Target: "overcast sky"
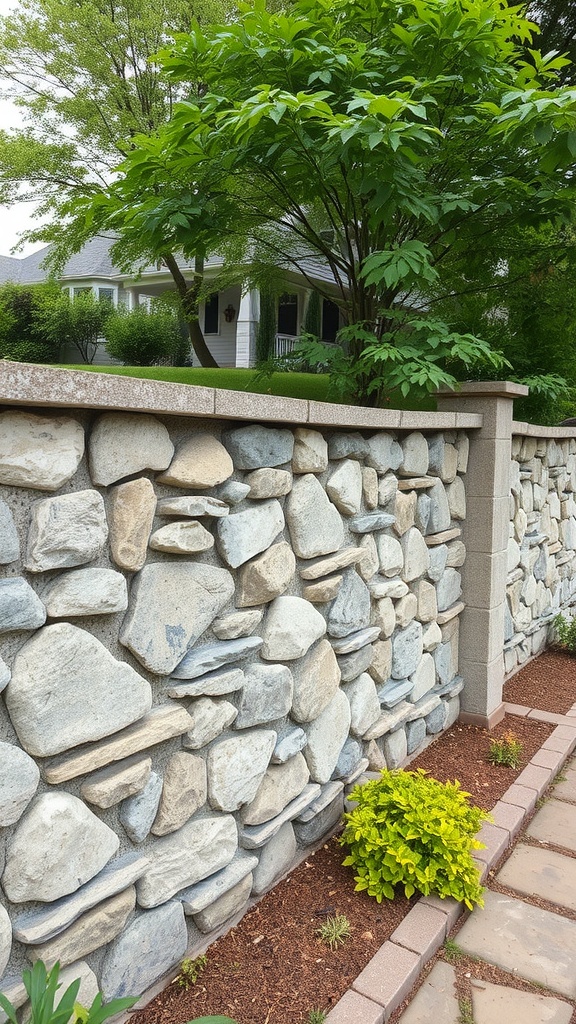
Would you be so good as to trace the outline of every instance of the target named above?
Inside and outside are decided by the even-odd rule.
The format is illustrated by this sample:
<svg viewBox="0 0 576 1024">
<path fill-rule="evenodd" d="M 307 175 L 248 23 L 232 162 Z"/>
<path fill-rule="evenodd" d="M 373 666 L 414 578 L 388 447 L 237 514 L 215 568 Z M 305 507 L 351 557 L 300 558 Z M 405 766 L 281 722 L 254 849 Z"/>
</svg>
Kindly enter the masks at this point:
<svg viewBox="0 0 576 1024">
<path fill-rule="evenodd" d="M 27 203 L 20 203 L 8 208 L 0 206 L 0 255 L 10 255 L 11 248 L 16 244 L 20 232 L 32 226 L 31 210 L 33 209 L 33 204 Z M 19 112 L 9 103 L 5 101 L 0 101 L 0 128 L 7 129 L 17 126 L 22 118 Z M 0 14 L 5 15 L 17 5 L 17 0 L 0 0 Z M 33 245 L 27 245 L 19 255 L 25 255 L 42 247 L 42 243 Z"/>
</svg>

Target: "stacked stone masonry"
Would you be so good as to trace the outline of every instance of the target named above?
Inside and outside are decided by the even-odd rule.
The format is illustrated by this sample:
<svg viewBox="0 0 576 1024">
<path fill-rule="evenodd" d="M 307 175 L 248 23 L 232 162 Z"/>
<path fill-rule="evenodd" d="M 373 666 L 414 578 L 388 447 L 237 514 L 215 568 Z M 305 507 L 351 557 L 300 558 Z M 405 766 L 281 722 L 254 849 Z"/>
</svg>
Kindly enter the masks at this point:
<svg viewBox="0 0 576 1024">
<path fill-rule="evenodd" d="M 512 437 L 512 458 L 510 480 L 510 529 L 506 589 L 504 664 L 506 674 L 512 673 L 530 657 L 542 651 L 554 635 L 553 620 L 560 613 L 572 618 L 576 601 L 576 439 L 565 437 L 542 437 L 519 434 Z"/>
<path fill-rule="evenodd" d="M 0 988 L 18 1004 L 25 1000 L 19 973 L 29 961 L 61 962 L 67 977 L 82 977 L 84 1002 L 98 986 L 106 998 L 146 992 L 189 952 L 201 948 L 335 827 L 343 811 L 345 790 L 366 768 L 396 767 L 457 718 L 459 710 L 458 628 L 465 549 L 459 533 L 466 511 L 464 483 L 469 439 L 463 430 L 350 432 L 113 412 L 60 414 L 5 408 L 0 417 Z M 529 458 L 540 467 L 538 484 L 530 482 L 530 511 L 519 505 L 520 544 L 534 531 L 576 530 L 570 473 L 555 474 L 535 451 Z M 536 486 L 558 500 L 545 523 L 533 519 Z M 521 491 L 527 474 L 527 456 L 518 469 Z"/>
</svg>

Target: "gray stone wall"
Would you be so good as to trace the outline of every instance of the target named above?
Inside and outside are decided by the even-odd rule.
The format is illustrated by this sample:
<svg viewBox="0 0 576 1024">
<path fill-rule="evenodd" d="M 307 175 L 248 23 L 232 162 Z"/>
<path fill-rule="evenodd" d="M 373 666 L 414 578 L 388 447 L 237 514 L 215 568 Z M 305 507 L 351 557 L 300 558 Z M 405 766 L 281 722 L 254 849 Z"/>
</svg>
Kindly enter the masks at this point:
<svg viewBox="0 0 576 1024">
<path fill-rule="evenodd" d="M 458 630 L 464 550 L 459 525 L 466 515 L 465 478 L 469 439 L 463 430 L 348 432 L 127 413 L 4 409 L 0 416 L 0 988 L 19 1004 L 25 999 L 18 975 L 29 960 L 61 961 L 68 977 L 83 977 L 83 1001 L 99 986 L 107 998 L 145 992 L 191 951 L 201 947 L 334 828 L 342 812 L 345 788 L 367 768 L 397 767 L 458 717 Z"/>
<path fill-rule="evenodd" d="M 540 437 L 516 433 L 512 440 L 512 457 L 510 483 L 510 537 L 508 549 L 508 566 L 504 656 L 506 673 L 510 674 L 531 656 L 543 650 L 553 635 L 552 621 L 559 612 L 572 616 L 576 598 L 576 439 L 567 437 Z"/>
</svg>

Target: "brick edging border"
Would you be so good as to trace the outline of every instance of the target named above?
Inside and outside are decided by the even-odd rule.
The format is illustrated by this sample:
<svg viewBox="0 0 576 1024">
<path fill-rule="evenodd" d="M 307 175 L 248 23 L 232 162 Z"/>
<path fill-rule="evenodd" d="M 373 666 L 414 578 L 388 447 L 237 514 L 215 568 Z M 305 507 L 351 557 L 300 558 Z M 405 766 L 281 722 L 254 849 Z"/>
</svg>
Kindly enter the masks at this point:
<svg viewBox="0 0 576 1024">
<path fill-rule="evenodd" d="M 425 965 L 441 946 L 455 923 L 463 913 L 470 913 L 455 899 L 429 896 L 421 898 L 373 957 L 327 1016 L 324 1024 L 384 1024 L 412 990 Z M 565 715 L 556 715 L 519 705 L 505 704 L 507 713 L 542 721 L 556 723 L 556 727 L 517 778 L 491 810 L 493 822 L 485 822 L 477 836 L 486 846 L 475 855 L 483 881 L 513 842 L 538 801 L 576 747 L 576 705 Z"/>
</svg>

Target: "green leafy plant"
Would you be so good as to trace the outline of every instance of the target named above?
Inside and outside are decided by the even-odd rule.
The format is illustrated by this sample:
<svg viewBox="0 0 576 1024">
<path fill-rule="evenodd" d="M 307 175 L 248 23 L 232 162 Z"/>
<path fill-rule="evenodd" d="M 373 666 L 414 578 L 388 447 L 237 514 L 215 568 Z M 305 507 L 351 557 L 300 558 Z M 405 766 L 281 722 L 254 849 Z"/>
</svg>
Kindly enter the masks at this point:
<svg viewBox="0 0 576 1024">
<path fill-rule="evenodd" d="M 327 1015 L 326 1012 L 318 1008 L 310 1009 L 309 1015 L 307 1019 L 306 1024 L 324 1024 Z"/>
<path fill-rule="evenodd" d="M 349 938 L 351 933 L 350 924 L 345 915 L 336 915 L 327 917 L 326 921 L 317 929 L 316 934 L 333 950 L 344 944 L 347 938 Z"/>
<path fill-rule="evenodd" d="M 42 960 L 38 960 L 31 970 L 24 970 L 22 976 L 23 983 L 30 1001 L 30 1011 L 29 1024 L 67 1024 L 71 1019 L 75 1022 L 80 1021 L 84 1024 L 102 1024 L 107 1019 L 134 1005 L 139 997 L 114 999 L 103 1006 L 101 993 L 97 994 L 89 1009 L 82 1007 L 76 1000 L 80 985 L 80 978 L 71 983 L 62 995 L 59 1001 L 55 1006 L 56 991 L 62 986 L 59 980 L 60 964 L 56 963 L 48 972 Z M 18 1024 L 16 1007 L 0 992 L 0 1007 L 6 1015 L 11 1024 Z"/>
<path fill-rule="evenodd" d="M 490 746 L 488 755 L 488 759 L 491 764 L 496 765 L 513 768 L 519 768 L 523 748 L 523 744 L 511 730 L 507 730 L 501 738 L 490 738 Z"/>
<path fill-rule="evenodd" d="M 570 621 L 565 618 L 562 614 L 558 614 L 555 618 L 553 624 L 556 631 L 557 643 L 571 654 L 576 656 L 576 617 Z"/>
<path fill-rule="evenodd" d="M 475 1024 L 474 1020 L 472 1002 L 467 998 L 460 998 L 458 1002 L 459 1010 L 459 1015 L 458 1024 Z"/>
<path fill-rule="evenodd" d="M 447 962 L 451 964 L 457 962 L 464 956 L 464 953 L 460 946 L 452 939 L 446 939 L 444 945 L 444 957 Z"/>
<path fill-rule="evenodd" d="M 349 797 L 357 804 L 345 817 L 345 829 L 339 841 L 351 850 L 343 863 L 356 869 L 356 891 L 365 891 L 380 902 L 395 895 L 394 886 L 402 884 L 407 898 L 417 891 L 427 895 L 433 891 L 442 898 L 450 895 L 470 908 L 483 902 L 478 870 L 472 858 L 472 851 L 483 846 L 474 836 L 488 814 L 468 801 L 469 794 L 462 791 L 457 780 L 442 784 L 421 769 L 415 772 L 382 770 L 380 778 L 355 787 Z"/>
<path fill-rule="evenodd" d="M 189 988 L 195 984 L 199 976 L 206 966 L 207 962 L 207 955 L 199 955 L 196 959 L 186 958 L 181 962 L 180 968 L 180 972 L 175 980 L 178 985 L 188 991 Z"/>
</svg>

